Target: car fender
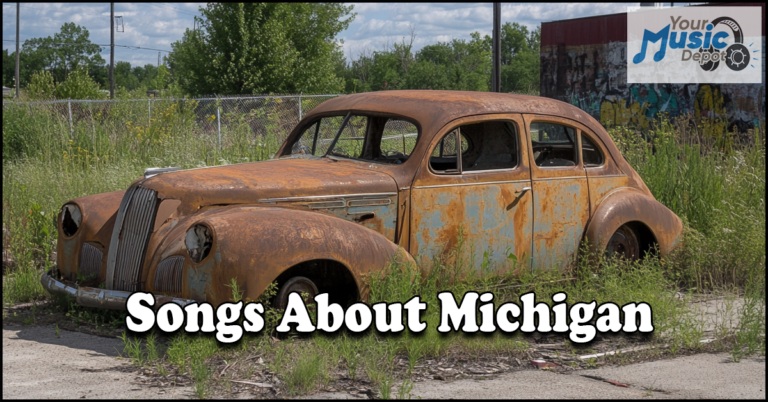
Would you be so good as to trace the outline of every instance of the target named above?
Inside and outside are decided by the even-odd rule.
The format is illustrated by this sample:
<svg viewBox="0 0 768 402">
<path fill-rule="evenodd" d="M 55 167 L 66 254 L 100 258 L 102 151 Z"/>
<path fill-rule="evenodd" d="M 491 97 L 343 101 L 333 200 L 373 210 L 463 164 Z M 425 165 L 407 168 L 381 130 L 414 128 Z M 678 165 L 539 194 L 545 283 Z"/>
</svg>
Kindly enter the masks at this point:
<svg viewBox="0 0 768 402">
<path fill-rule="evenodd" d="M 608 242 L 615 231 L 624 224 L 638 222 L 642 224 L 650 231 L 658 245 L 660 255 L 664 256 L 678 246 L 682 236 L 683 225 L 681 219 L 665 206 L 640 190 L 632 188 L 619 188 L 605 196 L 598 205 L 587 226 L 585 237 L 589 241 L 592 251 L 601 252 L 606 249 Z"/>
<path fill-rule="evenodd" d="M 117 212 L 125 191 L 114 191 L 77 198 L 69 201 L 64 204 L 74 204 L 78 206 L 82 214 L 82 221 L 78 232 L 70 238 L 65 237 L 60 226 L 62 209 L 57 216 L 56 224 L 59 235 L 57 239 L 57 265 L 60 273 L 73 280 L 77 274 L 82 244 L 87 241 L 101 250 L 105 260 Z M 105 273 L 101 272 L 101 277 L 104 278 Z"/>
<path fill-rule="evenodd" d="M 361 225 L 322 213 L 290 208 L 256 206 L 250 207 L 239 206 L 217 211 L 209 210 L 180 223 L 170 236 L 172 240 L 164 241 L 151 264 L 146 282 L 149 286 L 153 285 L 156 266 L 161 259 L 176 255 L 184 255 L 184 273 L 182 283 L 182 296 L 192 299 L 208 301 L 216 305 L 231 299 L 232 291 L 229 285 L 232 278 L 236 279 L 244 299 L 256 300 L 269 285 L 284 271 L 301 263 L 316 260 L 331 260 L 344 265 L 353 276 L 364 299 L 367 293 L 361 278 L 368 272 L 383 269 L 394 259 L 415 265 L 413 258 L 403 249 L 380 234 Z M 199 263 L 192 262 L 186 249 L 185 234 L 188 228 L 199 223 L 207 225 L 213 232 L 213 243 L 209 254 Z"/>
</svg>

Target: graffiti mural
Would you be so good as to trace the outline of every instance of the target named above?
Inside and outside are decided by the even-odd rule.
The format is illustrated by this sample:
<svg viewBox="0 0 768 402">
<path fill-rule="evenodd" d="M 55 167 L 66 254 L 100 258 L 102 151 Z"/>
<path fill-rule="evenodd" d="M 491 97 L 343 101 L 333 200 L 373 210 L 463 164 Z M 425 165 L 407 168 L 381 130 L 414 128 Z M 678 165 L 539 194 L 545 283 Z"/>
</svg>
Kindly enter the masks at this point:
<svg viewBox="0 0 768 402">
<path fill-rule="evenodd" d="M 599 44 L 569 46 L 564 43 L 541 46 L 541 95 L 565 101 L 577 106 L 589 113 L 604 125 L 628 125 L 645 128 L 658 113 L 665 112 L 671 117 L 689 113 L 697 117 L 707 117 L 726 122 L 731 127 L 735 126 L 742 132 L 757 125 L 765 116 L 765 63 L 762 63 L 763 73 L 763 84 L 627 84 L 626 75 L 627 63 L 626 42 L 611 42 Z M 763 36 L 762 47 L 765 54 L 765 41 Z"/>
</svg>

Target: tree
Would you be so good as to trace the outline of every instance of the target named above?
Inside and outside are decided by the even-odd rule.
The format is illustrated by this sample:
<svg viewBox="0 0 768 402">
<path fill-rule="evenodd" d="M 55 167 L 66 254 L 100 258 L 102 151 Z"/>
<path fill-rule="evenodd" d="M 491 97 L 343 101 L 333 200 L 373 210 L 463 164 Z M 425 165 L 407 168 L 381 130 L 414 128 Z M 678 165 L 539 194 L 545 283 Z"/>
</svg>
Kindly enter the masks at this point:
<svg viewBox="0 0 768 402">
<path fill-rule="evenodd" d="M 400 43 L 394 43 L 390 49 L 388 45 L 383 51 L 373 51 L 367 47 L 358 52 L 358 57 L 350 62 L 345 71 L 338 74 L 346 80 L 345 88 L 349 92 L 361 92 L 373 90 L 414 89 L 468 90 L 479 91 L 487 91 L 490 85 L 491 51 L 491 38 L 481 38 L 479 32 L 472 33 L 469 41 L 456 39 L 450 42 L 441 42 L 423 47 L 420 51 L 414 54 L 411 49 L 416 35 L 413 27 L 409 27 L 410 39 L 403 38 Z"/>
<path fill-rule="evenodd" d="M 15 52 L 10 54 L 7 49 L 3 49 L 3 85 L 12 88 L 15 86 Z"/>
<path fill-rule="evenodd" d="M 128 62 L 122 61 L 118 61 L 115 66 L 115 83 L 117 87 L 122 87 L 129 91 L 134 90 L 140 86 L 140 82 L 138 77 L 132 73 L 131 64 Z"/>
<path fill-rule="evenodd" d="M 408 87 L 415 89 L 433 89 L 456 90 L 488 91 L 490 86 L 490 71 L 491 67 L 490 42 L 480 37 L 479 32 L 471 33 L 471 41 L 455 39 L 450 42 L 439 42 L 434 45 L 425 46 L 416 56 L 417 61 L 414 65 L 409 80 Z"/>
<path fill-rule="evenodd" d="M 74 23 L 64 23 L 61 28 L 60 32 L 51 37 L 27 39 L 22 46 L 22 55 L 25 61 L 24 66 L 27 71 L 27 79 L 33 72 L 45 69 L 50 71 L 57 82 L 63 82 L 71 71 L 75 70 L 78 66 L 83 65 L 91 69 L 104 65 L 106 61 L 100 56 L 101 46 L 91 43 L 87 29 Z"/>
<path fill-rule="evenodd" d="M 501 30 L 501 92 L 538 92 L 540 79 L 540 26 L 531 32 L 526 27 L 516 23 L 505 23 Z"/>
<path fill-rule="evenodd" d="M 335 75 L 338 46 L 335 41 L 335 36 L 348 27 L 355 15 L 350 13 L 352 7 L 337 3 L 208 3 L 206 7 L 201 7 L 202 18 L 197 19 L 201 28 L 197 30 L 186 30 L 182 39 L 172 44 L 173 51 L 168 57 L 169 67 L 178 83 L 190 94 L 232 94 L 255 93 L 335 92 L 343 89 L 343 81 Z"/>
</svg>

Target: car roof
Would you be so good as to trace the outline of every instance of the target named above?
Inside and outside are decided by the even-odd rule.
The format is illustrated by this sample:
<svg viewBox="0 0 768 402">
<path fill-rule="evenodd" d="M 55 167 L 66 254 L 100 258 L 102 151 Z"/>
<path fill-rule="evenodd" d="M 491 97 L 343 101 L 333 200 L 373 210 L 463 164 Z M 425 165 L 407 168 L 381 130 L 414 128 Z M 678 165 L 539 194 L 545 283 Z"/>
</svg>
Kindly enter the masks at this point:
<svg viewBox="0 0 768 402">
<path fill-rule="evenodd" d="M 601 125 L 586 112 L 570 104 L 557 100 L 536 96 L 486 92 L 464 91 L 420 90 L 389 90 L 346 95 L 325 101 L 310 112 L 307 117 L 318 114 L 324 114 L 335 111 L 352 111 L 395 114 L 410 118 L 420 123 L 423 129 L 437 130 L 451 121 L 466 116 L 503 113 L 526 113 L 548 115 L 570 118 L 585 125 L 605 141 L 607 136 Z"/>
</svg>

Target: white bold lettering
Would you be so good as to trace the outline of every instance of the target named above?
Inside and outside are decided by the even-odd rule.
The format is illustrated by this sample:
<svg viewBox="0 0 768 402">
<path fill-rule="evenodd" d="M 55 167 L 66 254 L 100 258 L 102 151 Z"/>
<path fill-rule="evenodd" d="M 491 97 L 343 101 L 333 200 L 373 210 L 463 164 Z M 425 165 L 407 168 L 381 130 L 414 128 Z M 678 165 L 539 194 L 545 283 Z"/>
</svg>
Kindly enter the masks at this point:
<svg viewBox="0 0 768 402">
<path fill-rule="evenodd" d="M 427 325 L 420 320 L 420 311 L 424 311 L 427 307 L 426 303 L 422 303 L 419 296 L 416 296 L 403 305 L 407 313 L 407 326 L 409 331 L 417 333 L 421 332 L 426 329 Z"/>
<path fill-rule="evenodd" d="M 344 322 L 344 311 L 342 307 L 336 303 L 328 304 L 329 295 L 327 293 L 323 293 L 314 297 L 314 299 L 317 305 L 317 329 L 327 332 L 335 332 L 341 327 Z M 329 325 L 329 312 L 332 317 L 333 326 Z"/>
<path fill-rule="evenodd" d="M 437 296 L 441 301 L 441 319 L 437 331 L 443 333 L 450 332 L 452 325 L 454 331 L 458 331 L 462 320 L 464 320 L 464 324 L 461 330 L 463 332 L 473 333 L 478 331 L 478 327 L 476 321 L 476 303 L 478 299 L 478 293 L 474 292 L 467 292 L 464 296 L 460 307 L 457 305 L 452 292 L 442 292 Z M 447 322 L 450 320 L 451 325 Z"/>
<path fill-rule="evenodd" d="M 246 332 L 253 333 L 258 332 L 264 329 L 265 324 L 263 316 L 264 312 L 264 306 L 260 303 L 249 303 L 245 305 L 244 312 L 244 318 L 245 320 L 243 324 L 244 329 Z"/>
<path fill-rule="evenodd" d="M 521 296 L 523 315 L 523 322 L 521 328 L 521 332 L 532 332 L 536 331 L 543 332 L 550 332 L 552 329 L 550 323 L 550 311 L 549 306 L 545 303 L 541 302 L 534 305 L 535 301 L 535 296 L 533 292 L 531 292 Z M 537 328 L 535 325 L 535 315 L 538 314 L 539 322 Z"/>
<path fill-rule="evenodd" d="M 571 331 L 569 337 L 572 342 L 577 343 L 587 343 L 594 339 L 596 331 L 593 325 L 581 325 L 590 321 L 593 316 L 596 304 L 595 300 L 589 304 L 585 303 L 577 303 L 572 306 L 570 310 L 571 323 L 570 328 Z"/>
<path fill-rule="evenodd" d="M 155 314 L 152 309 L 140 303 L 142 301 L 146 302 L 149 306 L 154 306 L 155 300 L 151 293 L 137 292 L 130 295 L 126 302 L 126 307 L 128 314 L 126 317 L 126 325 L 127 329 L 134 332 L 143 333 L 148 331 L 155 325 Z M 137 319 L 141 322 L 138 325 L 133 319 Z"/>
<path fill-rule="evenodd" d="M 402 315 L 403 305 L 400 303 L 395 303 L 388 305 L 385 303 L 378 303 L 373 305 L 373 309 L 375 314 L 375 326 L 378 332 L 389 332 L 398 333 L 404 331 L 404 326 L 402 322 Z M 388 322 L 387 318 L 387 311 L 388 309 L 390 318 Z"/>
<path fill-rule="evenodd" d="M 216 326 L 216 339 L 222 343 L 233 343 L 238 341 L 243 335 L 243 329 L 237 322 L 240 318 L 243 302 L 239 301 L 238 303 L 222 303 L 217 309 L 217 314 L 218 322 Z"/>
<path fill-rule="evenodd" d="M 298 324 L 296 330 L 303 333 L 313 332 L 316 328 L 312 323 L 305 305 L 302 298 L 299 294 L 294 292 L 289 295 L 288 304 L 282 319 L 276 330 L 278 332 L 285 333 L 291 330 L 289 324 Z"/>
<path fill-rule="evenodd" d="M 156 319 L 158 327 L 161 330 L 168 333 L 173 332 L 181 328 L 184 323 L 184 313 L 180 305 L 170 302 L 162 305 L 158 310 Z"/>
<path fill-rule="evenodd" d="M 366 303 L 355 303 L 347 309 L 345 316 L 345 324 L 348 329 L 353 332 L 362 332 L 369 328 L 372 322 L 372 316 L 370 308 Z M 357 316 L 358 312 L 360 316 L 360 321 L 357 320 Z"/>
</svg>

